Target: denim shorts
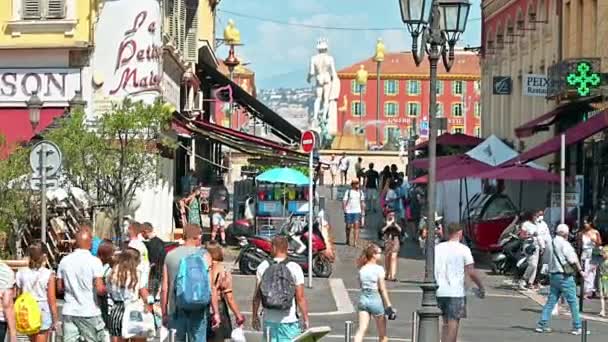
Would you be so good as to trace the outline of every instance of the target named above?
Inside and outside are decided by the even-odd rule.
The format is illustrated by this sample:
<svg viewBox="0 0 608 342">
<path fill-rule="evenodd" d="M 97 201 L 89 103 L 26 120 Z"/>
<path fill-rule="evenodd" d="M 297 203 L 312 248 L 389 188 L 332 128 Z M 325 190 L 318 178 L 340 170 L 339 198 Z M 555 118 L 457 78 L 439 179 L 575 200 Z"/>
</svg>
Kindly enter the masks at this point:
<svg viewBox="0 0 608 342">
<path fill-rule="evenodd" d="M 40 331 L 45 331 L 50 329 L 52 324 L 52 317 L 49 306 L 48 302 L 44 301 L 43 302 L 39 302 L 39 306 L 41 311 L 41 327 Z"/>
<path fill-rule="evenodd" d="M 383 301 L 378 290 L 372 289 L 362 289 L 359 300 L 358 306 L 358 310 L 367 312 L 373 316 L 379 316 L 384 315 L 385 311 Z"/>
<path fill-rule="evenodd" d="M 448 320 L 459 320 L 467 317 L 466 308 L 466 297 L 437 297 L 437 301 L 443 317 Z"/>
<path fill-rule="evenodd" d="M 347 225 L 356 224 L 360 223 L 361 219 L 361 214 L 359 213 L 345 213 L 345 221 Z"/>
</svg>

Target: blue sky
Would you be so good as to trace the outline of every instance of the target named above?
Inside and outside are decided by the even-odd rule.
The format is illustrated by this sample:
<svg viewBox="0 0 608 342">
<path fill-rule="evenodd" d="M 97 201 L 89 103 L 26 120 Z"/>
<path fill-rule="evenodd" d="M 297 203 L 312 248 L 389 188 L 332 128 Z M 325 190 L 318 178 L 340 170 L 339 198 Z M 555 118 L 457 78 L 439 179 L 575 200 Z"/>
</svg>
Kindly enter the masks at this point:
<svg viewBox="0 0 608 342">
<path fill-rule="evenodd" d="M 256 72 L 256 80 L 260 88 L 287 86 L 306 86 L 305 80 L 309 58 L 315 51 L 315 44 L 319 37 L 326 37 L 329 42 L 331 54 L 335 57 L 338 69 L 373 55 L 376 39 L 382 36 L 388 51 L 401 51 L 410 50 L 411 38 L 400 18 L 398 0 L 223 0 L 219 5 L 217 35 L 221 36 L 228 19 L 232 18 L 241 32 L 241 38 L 244 46 L 237 47 L 237 54 L 243 61 L 251 63 L 249 67 Z M 480 9 L 480 0 L 473 0 L 466 31 L 459 45 L 479 46 L 481 32 Z M 289 22 L 287 23 L 330 27 L 387 28 L 387 30 L 363 31 L 337 30 L 298 27 L 280 24 L 272 21 Z M 226 48 L 222 46 L 217 53 L 223 59 L 227 54 Z M 271 21 L 259 20 L 250 17 L 270 19 Z"/>
</svg>

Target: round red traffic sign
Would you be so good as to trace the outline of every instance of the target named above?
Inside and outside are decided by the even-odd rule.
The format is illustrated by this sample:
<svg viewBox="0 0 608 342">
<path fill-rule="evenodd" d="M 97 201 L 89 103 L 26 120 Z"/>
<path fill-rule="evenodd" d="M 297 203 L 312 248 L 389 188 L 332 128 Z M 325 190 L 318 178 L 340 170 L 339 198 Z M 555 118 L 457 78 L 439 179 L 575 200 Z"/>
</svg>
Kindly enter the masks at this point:
<svg viewBox="0 0 608 342">
<path fill-rule="evenodd" d="M 315 144 L 315 135 L 313 131 L 306 131 L 302 133 L 301 138 L 301 146 L 302 150 L 306 153 L 309 153 L 313 151 Z"/>
</svg>

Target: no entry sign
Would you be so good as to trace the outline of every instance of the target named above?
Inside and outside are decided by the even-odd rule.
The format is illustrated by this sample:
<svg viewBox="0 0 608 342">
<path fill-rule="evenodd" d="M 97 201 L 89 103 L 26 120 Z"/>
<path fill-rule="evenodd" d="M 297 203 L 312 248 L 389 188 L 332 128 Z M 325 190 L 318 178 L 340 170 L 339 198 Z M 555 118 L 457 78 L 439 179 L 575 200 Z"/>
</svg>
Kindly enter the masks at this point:
<svg viewBox="0 0 608 342">
<path fill-rule="evenodd" d="M 301 146 L 302 150 L 306 153 L 310 153 L 313 151 L 315 144 L 315 137 L 314 132 L 310 131 L 306 131 L 302 133 L 301 140 Z"/>
</svg>

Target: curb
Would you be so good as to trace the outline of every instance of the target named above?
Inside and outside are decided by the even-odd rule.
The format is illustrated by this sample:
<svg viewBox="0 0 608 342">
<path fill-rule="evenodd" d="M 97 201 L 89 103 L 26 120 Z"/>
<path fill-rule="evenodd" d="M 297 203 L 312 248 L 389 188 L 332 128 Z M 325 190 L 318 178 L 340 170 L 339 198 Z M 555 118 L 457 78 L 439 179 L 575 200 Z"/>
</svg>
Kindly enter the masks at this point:
<svg viewBox="0 0 608 342">
<path fill-rule="evenodd" d="M 523 291 L 519 291 L 519 292 L 532 300 L 541 306 L 544 306 L 546 302 L 546 297 L 535 292 L 530 290 Z M 590 321 L 594 321 L 604 323 L 608 323 L 608 318 L 599 317 L 599 316 L 581 313 L 581 318 Z M 563 309 L 561 305 L 558 302 L 557 306 L 559 307 L 559 315 L 564 316 L 571 317 L 571 315 L 568 311 Z"/>
</svg>

